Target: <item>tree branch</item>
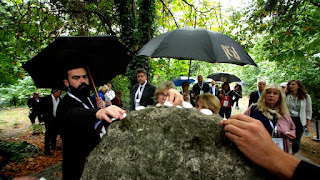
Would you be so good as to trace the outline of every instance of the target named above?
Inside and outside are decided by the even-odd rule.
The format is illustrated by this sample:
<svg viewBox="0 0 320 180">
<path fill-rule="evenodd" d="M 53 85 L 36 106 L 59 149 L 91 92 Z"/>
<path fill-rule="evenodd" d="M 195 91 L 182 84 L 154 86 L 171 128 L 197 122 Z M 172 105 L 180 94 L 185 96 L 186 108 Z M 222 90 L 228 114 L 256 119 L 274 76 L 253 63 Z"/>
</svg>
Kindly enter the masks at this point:
<svg viewBox="0 0 320 180">
<path fill-rule="evenodd" d="M 320 8 L 320 3 L 317 3 L 311 0 L 310 0 L 310 4 L 311 3 L 315 6 L 319 8 Z"/>
<path fill-rule="evenodd" d="M 202 14 L 203 14 L 213 11 L 211 10 L 215 10 L 217 8 L 215 6 L 212 8 L 206 11 L 201 11 L 197 9 L 194 5 L 189 3 L 185 0 L 181 0 L 193 9 L 198 12 Z"/>
<path fill-rule="evenodd" d="M 179 28 L 179 27 L 178 23 L 177 23 L 175 18 L 174 18 L 173 14 L 163 1 L 164 0 L 160 0 L 160 1 L 166 9 L 167 9 L 171 16 L 172 16 L 177 28 Z"/>
</svg>

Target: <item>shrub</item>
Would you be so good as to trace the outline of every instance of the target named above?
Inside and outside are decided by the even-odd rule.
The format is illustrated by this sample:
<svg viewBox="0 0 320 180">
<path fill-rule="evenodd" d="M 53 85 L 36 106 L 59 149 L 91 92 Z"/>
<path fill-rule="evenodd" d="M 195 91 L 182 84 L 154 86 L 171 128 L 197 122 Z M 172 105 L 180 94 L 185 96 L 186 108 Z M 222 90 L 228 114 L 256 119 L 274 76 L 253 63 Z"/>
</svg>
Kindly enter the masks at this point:
<svg viewBox="0 0 320 180">
<path fill-rule="evenodd" d="M 10 154 L 10 161 L 13 162 L 19 162 L 23 161 L 24 158 L 27 158 L 36 156 L 42 150 L 38 147 L 28 143 L 25 141 L 21 143 L 22 142 L 9 142 L 0 140 L 0 152 L 8 152 L 6 153 Z"/>
</svg>

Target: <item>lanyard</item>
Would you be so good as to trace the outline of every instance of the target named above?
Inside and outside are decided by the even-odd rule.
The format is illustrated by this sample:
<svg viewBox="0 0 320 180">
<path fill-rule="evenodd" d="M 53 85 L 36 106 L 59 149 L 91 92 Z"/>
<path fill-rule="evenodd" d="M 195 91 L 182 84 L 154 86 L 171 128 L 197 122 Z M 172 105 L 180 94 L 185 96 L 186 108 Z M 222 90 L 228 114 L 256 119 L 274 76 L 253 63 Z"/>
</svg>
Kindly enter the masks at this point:
<svg viewBox="0 0 320 180">
<path fill-rule="evenodd" d="M 90 109 L 89 107 L 78 98 L 72 94 L 68 91 L 67 94 L 72 98 L 73 98 L 79 102 L 83 104 L 82 105 L 85 107 L 83 108 Z M 87 98 L 91 105 L 94 110 L 94 106 L 91 101 L 89 97 L 87 97 Z"/>
<path fill-rule="evenodd" d="M 143 84 L 142 86 L 141 84 L 139 88 L 138 86 L 137 92 L 136 99 L 141 99 L 141 98 L 144 88 Z"/>
<path fill-rule="evenodd" d="M 269 122 L 272 128 L 272 135 L 271 133 L 272 138 L 277 137 L 277 119 L 275 115 L 273 116 L 273 120 L 275 123 L 275 125 L 273 125 L 272 121 L 269 120 Z"/>
<path fill-rule="evenodd" d="M 292 105 L 295 110 L 296 110 L 296 109 L 298 102 L 298 98 L 297 97 L 295 98 L 294 99 L 291 93 L 290 96 L 292 100 Z"/>
<path fill-rule="evenodd" d="M 203 81 L 200 86 L 200 82 L 199 85 L 200 89 L 202 90 L 203 88 Z"/>
</svg>

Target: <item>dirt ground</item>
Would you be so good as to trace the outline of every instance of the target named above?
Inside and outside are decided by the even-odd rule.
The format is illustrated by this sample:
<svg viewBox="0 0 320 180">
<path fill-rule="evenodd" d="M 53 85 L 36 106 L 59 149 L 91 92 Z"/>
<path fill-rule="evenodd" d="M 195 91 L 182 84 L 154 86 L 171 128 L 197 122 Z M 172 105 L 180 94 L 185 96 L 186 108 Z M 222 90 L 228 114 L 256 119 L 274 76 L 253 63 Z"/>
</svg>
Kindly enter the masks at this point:
<svg viewBox="0 0 320 180">
<path fill-rule="evenodd" d="M 12 108 L 4 109 L 0 111 L 0 139 L 6 141 L 12 142 L 13 141 L 17 141 L 19 142 L 26 141 L 41 148 L 43 153 L 44 148 L 44 126 L 42 126 L 42 133 L 34 135 L 32 133 L 29 119 L 28 118 L 28 107 L 20 107 L 18 108 Z M 35 172 L 43 171 L 45 168 L 57 163 L 61 163 L 62 157 L 62 150 L 52 151 L 52 156 L 45 156 L 41 152 L 37 158 L 30 159 L 26 159 L 25 162 L 17 164 L 10 163 L 10 168 L 14 168 L 16 176 L 23 176 L 31 174 Z M 315 121 L 311 121 L 311 136 L 309 137 L 303 134 L 302 141 L 302 145 L 298 155 L 305 157 L 309 159 L 315 164 L 320 165 L 320 142 L 312 140 L 316 135 Z M 240 109 L 233 109 L 233 114 L 239 113 L 243 113 L 247 107 L 245 99 L 240 101 Z M 61 141 L 59 137 L 57 146 L 61 148 Z M 41 166 L 35 166 L 37 165 L 30 166 L 30 164 L 41 164 Z M 15 166 L 19 166 L 18 168 Z"/>
<path fill-rule="evenodd" d="M 33 133 L 28 116 L 29 112 L 27 107 L 21 107 L 17 108 L 11 108 L 5 109 L 0 111 L 0 140 L 4 141 L 13 142 L 21 142 L 25 141 L 36 146 L 40 148 L 41 150 L 35 157 L 25 158 L 23 162 L 15 163 L 11 162 L 1 170 L 1 174 L 6 177 L 10 178 L 15 177 L 27 176 L 36 172 L 42 172 L 46 168 L 58 163 L 62 163 L 62 143 L 60 138 L 57 138 L 57 144 L 58 150 L 51 150 L 51 155 L 47 156 L 43 155 L 44 147 L 44 132 L 45 130 L 44 125 L 38 126 L 41 132 L 33 135 Z M 62 176 L 62 172 L 58 172 L 60 177 Z M 37 119 L 35 123 L 38 123 Z"/>
</svg>

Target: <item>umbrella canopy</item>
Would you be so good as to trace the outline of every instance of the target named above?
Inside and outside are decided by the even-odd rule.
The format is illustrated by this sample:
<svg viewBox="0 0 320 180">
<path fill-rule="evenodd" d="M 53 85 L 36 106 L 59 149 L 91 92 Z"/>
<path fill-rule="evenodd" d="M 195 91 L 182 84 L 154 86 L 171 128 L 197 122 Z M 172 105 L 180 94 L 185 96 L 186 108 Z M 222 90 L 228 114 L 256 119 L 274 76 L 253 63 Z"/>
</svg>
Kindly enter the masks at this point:
<svg viewBox="0 0 320 180">
<path fill-rule="evenodd" d="M 257 66 L 252 59 L 241 45 L 230 37 L 224 34 L 200 28 L 181 28 L 160 35 L 154 38 L 147 43 L 137 54 L 137 56 L 162 57 L 181 59 L 188 60 L 197 60 L 209 62 L 230 63 L 240 65 L 245 65 L 247 64 Z"/>
<path fill-rule="evenodd" d="M 102 85 L 116 76 L 125 72 L 128 64 L 132 57 L 127 49 L 113 36 L 81 36 L 73 37 L 63 36 L 58 38 L 28 62 L 22 66 L 31 76 L 34 81 L 37 88 L 50 88 L 65 89 L 63 82 L 65 72 L 67 67 L 71 64 L 81 64 L 86 66 L 90 69 L 95 85 Z"/>
<path fill-rule="evenodd" d="M 235 82 L 235 83 L 240 85 L 243 86 L 248 87 L 248 84 L 243 81 L 239 81 L 241 82 Z"/>
<path fill-rule="evenodd" d="M 232 75 L 234 74 L 219 72 L 221 73 L 214 73 L 206 77 L 209 78 L 210 78 L 216 81 L 220 81 L 228 83 L 235 82 L 239 82 L 242 80 L 237 77 L 238 76 Z"/>
<path fill-rule="evenodd" d="M 184 82 L 187 82 L 188 80 L 188 76 L 179 76 L 181 77 L 173 78 L 171 81 L 177 86 L 182 86 L 183 81 Z M 189 82 L 190 84 L 194 82 L 195 82 L 196 79 L 192 77 L 190 77 Z"/>
</svg>

